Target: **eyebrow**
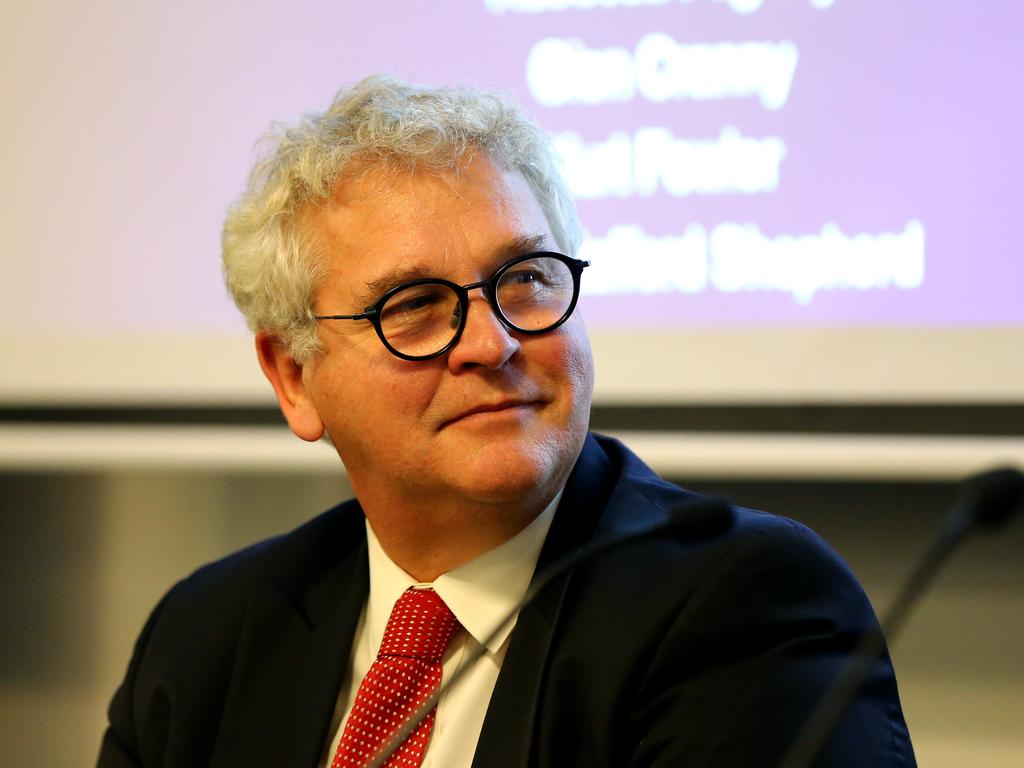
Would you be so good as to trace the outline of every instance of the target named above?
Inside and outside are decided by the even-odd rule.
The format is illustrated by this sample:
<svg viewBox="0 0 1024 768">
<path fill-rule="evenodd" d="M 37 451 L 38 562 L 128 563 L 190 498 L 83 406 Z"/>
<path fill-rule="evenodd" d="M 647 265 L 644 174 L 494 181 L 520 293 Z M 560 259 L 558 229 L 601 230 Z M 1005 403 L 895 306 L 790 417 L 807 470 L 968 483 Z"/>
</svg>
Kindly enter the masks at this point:
<svg viewBox="0 0 1024 768">
<path fill-rule="evenodd" d="M 365 290 L 359 295 L 357 303 L 361 303 L 365 306 L 371 305 L 383 295 L 393 288 L 415 280 L 441 277 L 421 265 L 413 264 L 399 267 L 365 282 Z M 495 268 L 517 256 L 550 249 L 550 239 L 546 234 L 522 235 L 511 239 L 495 251 Z"/>
</svg>

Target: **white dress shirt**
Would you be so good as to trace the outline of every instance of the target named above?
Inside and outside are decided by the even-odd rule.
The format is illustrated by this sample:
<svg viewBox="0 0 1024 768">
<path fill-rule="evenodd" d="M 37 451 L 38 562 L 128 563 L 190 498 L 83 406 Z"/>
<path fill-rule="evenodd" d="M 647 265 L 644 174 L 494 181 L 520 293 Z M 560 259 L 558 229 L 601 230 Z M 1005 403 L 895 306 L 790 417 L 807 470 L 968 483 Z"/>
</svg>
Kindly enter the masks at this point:
<svg viewBox="0 0 1024 768">
<path fill-rule="evenodd" d="M 443 679 L 448 679 L 474 648 L 478 648 L 503 618 L 525 596 L 562 491 L 534 521 L 509 541 L 424 585 L 407 574 L 387 556 L 368 522 L 366 526 L 369 561 L 370 589 L 354 638 L 348 673 L 340 691 L 332 724 L 333 737 L 323 763 L 330 766 L 361 683 L 377 655 L 393 606 L 404 591 L 413 586 L 431 586 L 451 610 L 462 626 L 449 644 L 443 659 Z M 422 764 L 423 768 L 470 768 L 489 702 L 507 649 L 514 620 L 488 647 L 487 651 L 452 689 L 448 690 L 439 701 L 431 738 Z"/>
</svg>

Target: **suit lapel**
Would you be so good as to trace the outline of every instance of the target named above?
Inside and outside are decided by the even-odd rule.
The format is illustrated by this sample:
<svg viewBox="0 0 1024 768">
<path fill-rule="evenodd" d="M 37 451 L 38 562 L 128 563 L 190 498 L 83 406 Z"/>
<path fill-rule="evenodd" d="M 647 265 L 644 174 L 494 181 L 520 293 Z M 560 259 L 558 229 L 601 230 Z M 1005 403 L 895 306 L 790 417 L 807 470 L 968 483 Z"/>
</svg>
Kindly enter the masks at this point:
<svg viewBox="0 0 1024 768">
<path fill-rule="evenodd" d="M 520 612 L 488 709 L 473 762 L 473 768 L 527 768 L 530 764 L 541 691 L 549 655 L 572 572 L 571 570 L 555 580 L 540 594 L 535 602 Z M 583 451 L 570 477 L 537 565 L 535 577 L 561 556 L 590 538 L 609 497 L 617 470 L 592 436 L 588 435 Z"/>
<path fill-rule="evenodd" d="M 354 634 L 368 591 L 368 567 L 362 515 L 357 510 L 342 521 L 344 530 L 311 531 L 311 551 L 300 552 L 300 561 L 291 568 L 283 567 L 264 588 L 253 594 L 241 632 L 230 688 L 211 766 L 317 766 L 329 737 L 328 731 L 338 692 L 349 659 Z M 335 544 L 333 553 L 323 548 L 324 540 Z"/>
</svg>

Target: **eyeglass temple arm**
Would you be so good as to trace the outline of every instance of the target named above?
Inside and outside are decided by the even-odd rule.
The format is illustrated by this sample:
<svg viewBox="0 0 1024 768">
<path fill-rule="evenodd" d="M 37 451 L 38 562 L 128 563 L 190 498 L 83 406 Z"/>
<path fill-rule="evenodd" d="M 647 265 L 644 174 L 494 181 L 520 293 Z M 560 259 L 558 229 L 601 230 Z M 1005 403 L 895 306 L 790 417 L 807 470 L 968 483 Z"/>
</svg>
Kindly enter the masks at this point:
<svg viewBox="0 0 1024 768">
<path fill-rule="evenodd" d="M 373 307 L 362 313 L 349 315 L 313 315 L 313 319 L 318 320 L 330 320 L 349 319 L 358 320 L 365 319 L 370 320 L 377 314 L 377 310 Z"/>
</svg>

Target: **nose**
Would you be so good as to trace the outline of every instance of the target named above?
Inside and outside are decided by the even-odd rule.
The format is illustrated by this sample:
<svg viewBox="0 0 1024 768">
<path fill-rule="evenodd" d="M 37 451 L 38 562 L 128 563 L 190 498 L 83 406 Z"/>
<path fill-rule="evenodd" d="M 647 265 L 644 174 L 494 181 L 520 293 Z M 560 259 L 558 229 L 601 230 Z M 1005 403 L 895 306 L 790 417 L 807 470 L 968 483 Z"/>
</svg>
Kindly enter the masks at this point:
<svg viewBox="0 0 1024 768">
<path fill-rule="evenodd" d="M 520 348 L 520 343 L 499 320 L 485 296 L 474 292 L 469 295 L 469 307 L 463 332 L 457 344 L 448 354 L 448 367 L 454 373 L 470 367 L 479 366 L 490 368 L 501 368 Z"/>
</svg>

